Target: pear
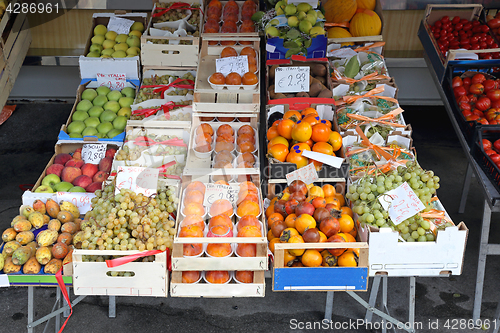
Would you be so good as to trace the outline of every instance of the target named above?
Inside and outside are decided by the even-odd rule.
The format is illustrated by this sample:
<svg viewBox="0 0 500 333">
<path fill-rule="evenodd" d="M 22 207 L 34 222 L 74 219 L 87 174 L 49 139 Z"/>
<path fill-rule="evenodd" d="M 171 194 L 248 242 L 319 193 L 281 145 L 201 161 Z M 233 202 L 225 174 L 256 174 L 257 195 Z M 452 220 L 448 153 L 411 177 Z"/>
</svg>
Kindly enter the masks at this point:
<svg viewBox="0 0 500 333">
<path fill-rule="evenodd" d="M 106 26 L 102 25 L 97 25 L 94 29 L 94 35 L 103 35 L 103 36 L 107 33 L 107 29 Z"/>
<path fill-rule="evenodd" d="M 144 32 L 145 29 L 143 23 L 141 22 L 134 22 L 131 27 L 130 30 L 132 31 L 136 30 L 142 32 L 140 33 Z"/>
</svg>

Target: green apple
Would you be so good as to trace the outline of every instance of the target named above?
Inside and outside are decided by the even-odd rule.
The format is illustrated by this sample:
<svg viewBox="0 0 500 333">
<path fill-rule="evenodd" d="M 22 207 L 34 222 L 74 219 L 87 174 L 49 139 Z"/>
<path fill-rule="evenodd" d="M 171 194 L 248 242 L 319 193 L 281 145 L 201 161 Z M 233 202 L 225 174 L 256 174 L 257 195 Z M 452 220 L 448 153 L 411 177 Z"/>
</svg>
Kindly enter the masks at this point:
<svg viewBox="0 0 500 333">
<path fill-rule="evenodd" d="M 98 106 L 101 107 L 108 102 L 108 100 L 106 96 L 102 95 L 98 95 L 92 102 L 94 106 Z"/>
<path fill-rule="evenodd" d="M 129 46 L 130 47 L 140 47 L 140 38 L 139 38 L 136 36 L 132 35 L 127 38 L 126 42 Z"/>
<path fill-rule="evenodd" d="M 124 116 L 128 118 L 126 119 L 130 119 L 132 111 L 131 112 L 131 108 L 127 107 L 123 107 L 117 112 L 117 116 Z"/>
<path fill-rule="evenodd" d="M 124 132 L 122 131 L 124 130 L 115 129 L 113 129 L 109 131 L 106 136 L 109 138 L 113 138 L 118 135 Z"/>
<path fill-rule="evenodd" d="M 132 35 L 139 37 L 137 38 L 141 38 L 142 34 L 142 32 L 137 30 L 133 30 L 127 35 L 130 36 L 134 36 Z"/>
<path fill-rule="evenodd" d="M 116 101 L 109 101 L 103 106 L 104 110 L 109 110 L 115 112 L 113 113 L 117 113 L 121 107 L 119 103 Z"/>
<path fill-rule="evenodd" d="M 140 54 L 140 49 L 136 47 L 131 47 L 126 50 L 126 52 L 128 56 L 136 56 Z"/>
<path fill-rule="evenodd" d="M 90 52 L 98 52 L 100 54 L 103 49 L 102 45 L 98 44 L 92 44 L 89 49 Z"/>
<path fill-rule="evenodd" d="M 78 111 L 84 111 L 86 112 L 93 106 L 91 101 L 87 100 L 83 99 L 85 100 L 82 100 L 77 104 L 76 109 Z"/>
<path fill-rule="evenodd" d="M 99 96 L 105 96 L 111 91 L 109 87 L 105 86 L 101 86 L 97 88 L 96 87 L 96 92 L 97 92 Z M 106 100 L 107 102 L 107 99 Z"/>
<path fill-rule="evenodd" d="M 101 133 L 105 134 L 114 128 L 113 124 L 110 122 L 103 122 L 96 127 L 98 128 L 96 128 L 99 133 Z M 117 119 L 116 117 L 115 120 Z"/>
<path fill-rule="evenodd" d="M 97 44 L 102 46 L 102 45 L 105 40 L 105 39 L 104 35 L 95 35 L 91 40 L 92 44 Z"/>
<path fill-rule="evenodd" d="M 112 122 L 117 116 L 115 112 L 109 110 L 105 110 L 100 116 L 100 121 L 103 122 Z"/>
<path fill-rule="evenodd" d="M 100 52 L 95 51 L 93 52 L 89 52 L 87 55 L 87 57 L 96 57 L 96 58 L 100 57 Z"/>
<path fill-rule="evenodd" d="M 82 132 L 82 136 L 95 136 L 97 133 L 97 129 L 94 127 L 86 127 Z"/>
<path fill-rule="evenodd" d="M 83 137 L 81 133 L 70 133 L 69 136 L 71 138 L 83 138 Z"/>
<path fill-rule="evenodd" d="M 86 192 L 85 189 L 79 186 L 74 186 L 67 191 L 69 192 Z"/>
<path fill-rule="evenodd" d="M 114 49 L 112 48 L 108 48 L 110 49 L 106 49 L 102 50 L 101 55 L 101 56 L 105 56 L 112 57 L 110 56 L 114 53 Z"/>
<path fill-rule="evenodd" d="M 44 185 L 49 186 L 53 188 L 56 184 L 60 183 L 61 181 L 60 177 L 55 174 L 48 174 L 50 175 L 46 175 L 42 180 L 41 184 Z"/>
<path fill-rule="evenodd" d="M 121 51 L 121 50 L 119 51 L 115 51 L 111 56 L 111 57 L 116 58 L 125 58 L 127 55 L 125 51 Z"/>
<path fill-rule="evenodd" d="M 101 139 L 102 138 L 106 138 L 106 133 L 97 133 L 96 136 Z"/>
<path fill-rule="evenodd" d="M 115 42 L 120 43 L 126 43 L 126 41 L 128 37 L 128 35 L 124 34 L 120 34 L 115 38 Z M 128 45 L 127 46 L 128 48 Z"/>
<path fill-rule="evenodd" d="M 122 96 L 121 92 L 117 90 L 112 90 L 114 91 L 110 91 L 107 95 L 108 100 L 111 101 L 118 101 Z"/>
<path fill-rule="evenodd" d="M 118 102 L 121 107 L 129 107 L 134 103 L 134 99 L 130 97 L 121 97 L 118 101 Z"/>
<path fill-rule="evenodd" d="M 44 185 L 40 185 L 40 186 L 36 188 L 34 192 L 37 193 L 54 193 L 54 190 L 50 187 L 52 186 Z"/>
<path fill-rule="evenodd" d="M 107 27 L 101 24 L 99 25 L 97 25 L 94 29 L 94 35 L 105 35 L 107 32 Z"/>
<path fill-rule="evenodd" d="M 142 32 L 140 33 L 144 32 L 145 29 L 143 23 L 141 22 L 134 22 L 131 27 L 130 30 L 132 31 L 136 30 Z"/>
<path fill-rule="evenodd" d="M 93 101 L 96 96 L 97 98 L 97 92 L 94 90 L 96 89 L 88 88 L 83 91 L 81 96 L 82 100 L 87 100 L 92 102 Z"/>
<path fill-rule="evenodd" d="M 85 125 L 83 121 L 73 121 L 67 126 L 67 130 L 68 134 L 76 133 L 79 134 L 85 129 Z"/>
<path fill-rule="evenodd" d="M 99 117 L 100 115 L 104 110 L 101 106 L 93 106 L 92 108 L 87 111 L 89 112 L 87 112 L 90 117 Z"/>
<path fill-rule="evenodd" d="M 108 31 L 105 35 L 105 38 L 108 40 L 116 41 L 115 40 L 118 34 L 116 32 L 112 31 Z"/>
<path fill-rule="evenodd" d="M 116 43 L 114 40 L 112 40 L 106 39 L 103 43 L 103 48 L 106 49 L 113 49 L 113 48 Z"/>
<path fill-rule="evenodd" d="M 85 118 L 84 122 L 87 128 L 88 127 L 92 127 L 96 128 L 100 123 L 100 121 L 98 117 L 90 117 L 86 119 Z"/>
<path fill-rule="evenodd" d="M 115 44 L 115 45 L 113 49 L 116 51 L 122 51 L 126 52 L 129 47 L 128 46 L 126 43 L 119 43 Z"/>
<path fill-rule="evenodd" d="M 113 127 L 116 129 L 122 130 L 122 132 L 125 128 L 126 127 L 128 118 L 124 116 L 117 116 L 113 121 Z"/>
<path fill-rule="evenodd" d="M 83 111 L 75 111 L 72 116 L 72 121 L 83 121 L 89 117 L 89 114 L 87 112 Z"/>
<path fill-rule="evenodd" d="M 54 191 L 59 192 L 68 192 L 73 186 L 74 185 L 68 182 L 62 181 L 54 185 Z"/>
<path fill-rule="evenodd" d="M 121 90 L 121 94 L 126 97 L 134 98 L 135 96 L 135 90 L 131 87 L 126 87 Z"/>
</svg>

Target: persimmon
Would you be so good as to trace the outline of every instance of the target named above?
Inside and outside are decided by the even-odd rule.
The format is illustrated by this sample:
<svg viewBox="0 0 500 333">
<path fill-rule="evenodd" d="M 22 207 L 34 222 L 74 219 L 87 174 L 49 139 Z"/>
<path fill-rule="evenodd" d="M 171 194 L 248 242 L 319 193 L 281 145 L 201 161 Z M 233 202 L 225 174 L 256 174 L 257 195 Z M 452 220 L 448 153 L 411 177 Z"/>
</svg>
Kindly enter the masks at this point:
<svg viewBox="0 0 500 333">
<path fill-rule="evenodd" d="M 203 237 L 203 229 L 198 226 L 194 225 L 190 225 L 188 226 L 182 227 L 179 233 L 179 237 Z M 201 242 L 196 244 L 183 244 L 183 256 L 195 256 L 201 254 L 203 250 L 203 245 Z"/>
<path fill-rule="evenodd" d="M 285 219 L 285 223 L 288 228 L 295 228 L 295 224 L 297 216 L 296 214 L 292 213 L 293 214 L 289 214 Z"/>
<path fill-rule="evenodd" d="M 312 114 L 310 114 L 305 116 L 301 119 L 304 121 L 310 123 L 311 126 L 313 126 L 320 123 L 321 118 L 320 120 L 319 116 Z M 315 140 L 311 138 L 313 141 Z"/>
<path fill-rule="evenodd" d="M 232 16 L 232 15 L 228 15 L 227 19 L 224 21 L 221 27 L 221 33 L 235 33 L 237 32 L 237 28 L 236 21 L 230 19 L 230 16 Z"/>
<path fill-rule="evenodd" d="M 333 130 L 330 134 L 330 136 L 328 142 L 332 145 L 333 149 L 335 152 L 339 150 L 342 146 L 342 137 L 338 132 L 334 131 Z"/>
<path fill-rule="evenodd" d="M 249 46 L 245 47 L 240 51 L 240 56 L 246 55 L 250 57 L 251 56 L 255 58 L 257 55 L 257 53 L 253 47 L 247 47 Z M 253 26 L 253 21 L 252 24 Z"/>
<path fill-rule="evenodd" d="M 222 160 L 228 161 L 232 161 L 234 158 L 234 156 L 230 153 L 232 152 L 225 150 L 221 150 L 223 151 L 220 151 L 215 155 L 214 160 L 216 162 Z"/>
<path fill-rule="evenodd" d="M 212 149 L 212 147 L 210 143 L 206 142 L 207 143 L 203 143 L 196 145 L 197 146 L 193 149 L 201 153 L 206 153 L 211 151 Z"/>
<path fill-rule="evenodd" d="M 267 221 L 268 225 L 268 227 L 271 227 L 273 223 L 277 222 L 278 221 L 284 221 L 284 218 L 282 214 L 278 213 L 274 213 L 269 216 Z"/>
<path fill-rule="evenodd" d="M 289 141 L 285 138 L 281 136 L 277 136 L 270 140 L 268 144 L 268 149 L 274 145 L 279 143 L 284 145 L 288 147 L 289 147 Z"/>
<path fill-rule="evenodd" d="M 207 245 L 206 252 L 207 254 L 213 257 L 226 257 L 232 254 L 231 243 L 210 243 Z"/>
<path fill-rule="evenodd" d="M 269 241 L 276 238 L 272 232 L 272 230 L 269 230 L 267 234 L 267 237 L 268 241 Z"/>
<path fill-rule="evenodd" d="M 254 226 L 260 228 L 261 226 L 260 222 L 255 216 L 251 215 L 246 215 L 242 217 L 241 217 L 239 221 L 238 222 L 238 228 L 237 226 L 238 231 L 242 228 L 246 226 Z"/>
<path fill-rule="evenodd" d="M 351 216 L 350 216 L 346 214 L 341 214 L 340 218 L 338 219 L 340 226 L 340 231 L 344 233 L 349 233 L 354 227 L 354 222 Z"/>
<path fill-rule="evenodd" d="M 215 201 L 214 201 L 211 206 L 209 211 L 211 216 L 217 216 L 215 215 L 225 214 L 230 217 L 233 215 L 233 205 L 228 200 L 224 199 L 219 199 Z"/>
<path fill-rule="evenodd" d="M 241 228 L 239 228 L 238 232 L 237 237 L 262 237 L 261 228 L 256 226 L 249 225 Z"/>
<path fill-rule="evenodd" d="M 238 206 L 237 211 L 237 215 L 241 217 L 247 215 L 252 215 L 257 217 L 260 213 L 260 208 L 259 204 L 253 201 L 249 200 L 243 200 Z"/>
<path fill-rule="evenodd" d="M 201 272 L 199 271 L 183 271 L 182 274 L 182 283 L 186 283 L 190 284 L 199 281 L 201 274 Z"/>
<path fill-rule="evenodd" d="M 283 116 L 283 119 L 290 119 L 294 121 L 295 122 L 297 122 L 302 119 L 302 115 L 297 111 L 293 110 L 288 110 L 290 111 L 285 112 Z"/>
<path fill-rule="evenodd" d="M 268 156 L 276 159 L 281 162 L 285 162 L 286 159 L 289 153 L 288 147 L 283 144 L 275 144 L 268 149 Z"/>
<path fill-rule="evenodd" d="M 256 151 L 256 147 L 255 146 L 252 142 L 246 141 L 247 142 L 243 142 L 238 145 L 240 154 L 241 153 L 249 152 L 251 153 Z"/>
<path fill-rule="evenodd" d="M 284 251 L 284 265 L 290 267 L 293 265 L 296 259 L 296 256 L 291 255 L 288 251 Z"/>
<path fill-rule="evenodd" d="M 291 149 L 295 151 L 296 150 L 300 150 L 304 151 L 305 150 L 311 151 L 311 147 L 306 143 L 302 142 L 298 143 L 297 143 L 292 146 Z"/>
<path fill-rule="evenodd" d="M 219 160 L 213 164 L 213 168 L 215 169 L 222 168 L 232 168 L 232 161 L 224 160 Z"/>
<path fill-rule="evenodd" d="M 240 32 L 242 33 L 255 32 L 255 25 L 242 25 L 240 28 Z M 253 42 L 249 41 L 240 41 L 241 44 L 250 44 Z"/>
<path fill-rule="evenodd" d="M 338 235 L 339 235 L 347 242 L 356 242 L 356 240 L 351 234 L 342 232 L 339 232 Z"/>
<path fill-rule="evenodd" d="M 345 204 L 345 200 L 344 196 L 340 193 L 336 193 L 335 196 L 335 197 L 339 202 L 340 206 L 344 206 Z"/>
<path fill-rule="evenodd" d="M 311 202 L 315 208 L 325 207 L 326 205 L 326 200 L 322 197 L 315 197 Z"/>
<path fill-rule="evenodd" d="M 287 243 L 305 243 L 301 235 L 296 235 L 291 237 L 290 238 Z M 305 251 L 305 249 L 288 249 L 289 254 L 290 254 L 293 256 L 302 256 Z"/>
<path fill-rule="evenodd" d="M 209 231 L 212 227 L 219 225 L 227 226 L 228 228 L 232 230 L 233 228 L 233 224 L 231 219 L 228 215 L 224 214 L 220 214 L 212 217 L 209 222 L 208 227 Z"/>
<path fill-rule="evenodd" d="M 239 163 L 244 162 L 255 163 L 255 157 L 252 153 L 248 152 L 246 152 L 239 155 L 238 154 L 237 161 Z"/>
<path fill-rule="evenodd" d="M 253 182 L 249 181 L 245 181 L 247 182 L 243 182 L 239 185 L 240 191 L 246 191 L 244 190 L 251 192 L 255 192 L 257 195 L 258 191 L 257 187 Z M 276 199 L 275 201 L 277 201 Z"/>
<path fill-rule="evenodd" d="M 269 246 L 268 244 L 270 251 L 274 254 L 275 252 L 275 244 L 277 243 L 281 243 L 280 238 L 271 238 L 273 239 L 269 240 Z"/>
<path fill-rule="evenodd" d="M 336 192 L 335 187 L 333 185 L 329 184 L 324 184 L 322 187 L 324 194 L 325 198 L 326 197 L 334 196 Z"/>
<path fill-rule="evenodd" d="M 330 121 L 326 119 L 322 119 L 320 122 L 328 126 L 329 129 L 332 129 L 332 125 L 331 121 Z"/>
<path fill-rule="evenodd" d="M 223 11 L 223 13 L 233 13 L 238 14 L 239 12 L 239 7 L 237 3 L 233 0 L 229 0 L 224 6 Z"/>
<path fill-rule="evenodd" d="M 184 198 L 184 203 L 185 205 L 191 203 L 198 203 L 202 204 L 204 199 L 204 194 L 201 192 L 197 190 L 194 190 L 187 193 Z"/>
<path fill-rule="evenodd" d="M 278 132 L 280 135 L 281 136 L 287 139 L 292 139 L 292 130 L 296 123 L 289 119 L 284 119 L 279 123 L 278 128 Z"/>
<path fill-rule="evenodd" d="M 217 136 L 216 142 L 220 142 L 222 141 L 232 143 L 234 143 L 235 138 L 234 137 L 234 136 L 227 134 L 222 134 Z"/>
<path fill-rule="evenodd" d="M 237 144 L 242 144 L 240 143 L 248 141 L 255 144 L 255 136 L 252 134 L 245 133 L 243 134 L 238 135 L 237 142 Z"/>
<path fill-rule="evenodd" d="M 312 150 L 312 151 L 321 153 L 332 156 L 332 155 L 335 156 L 333 152 L 333 148 L 332 147 L 329 143 L 325 142 L 316 142 L 313 147 Z"/>
<path fill-rule="evenodd" d="M 226 181 L 224 180 L 223 180 L 218 180 L 213 184 L 228 185 L 230 184 Z"/>
<path fill-rule="evenodd" d="M 309 267 L 320 267 L 323 261 L 323 258 L 321 254 L 318 250 L 314 249 L 307 249 L 302 256 L 301 261 L 304 266 Z"/>
<path fill-rule="evenodd" d="M 203 216 L 195 215 L 188 215 L 181 221 L 180 226 L 181 228 L 187 226 L 191 225 L 195 225 L 203 229 L 205 228 L 205 223 L 202 217 Z"/>
<path fill-rule="evenodd" d="M 215 30 L 216 33 L 218 33 L 220 28 L 219 21 L 221 13 L 222 12 L 213 9 L 208 9 L 207 12 L 207 19 L 204 25 L 204 32 L 213 32 L 211 31 L 207 31 L 207 29 L 211 30 Z M 208 16 L 210 10 L 212 11 L 212 17 Z"/>
<path fill-rule="evenodd" d="M 338 243 L 336 242 L 344 243 L 345 241 L 345 239 L 339 235 L 338 234 L 334 234 L 334 235 L 328 238 L 327 241 L 327 242 L 331 242 Z M 339 256 L 346 251 L 346 248 L 337 248 L 333 249 L 328 249 L 329 252 L 333 255 L 338 257 Z"/>
<path fill-rule="evenodd" d="M 185 191 L 185 195 L 191 191 L 195 190 L 199 191 L 204 194 L 206 190 L 206 188 L 204 184 L 202 182 L 198 181 L 193 181 L 186 187 Z"/>
<path fill-rule="evenodd" d="M 336 234 L 340 231 L 340 224 L 337 218 L 336 218 L 332 216 L 322 219 L 319 226 L 320 231 L 324 233 L 327 237 L 330 237 Z"/>
<path fill-rule="evenodd" d="M 301 151 L 292 151 L 287 155 L 286 160 L 287 162 L 296 164 L 297 169 L 301 168 L 307 165 L 308 163 L 308 158 L 302 156 Z M 271 147 L 272 148 L 275 146 Z"/>
<path fill-rule="evenodd" d="M 210 25 L 208 25 L 204 26 L 204 33 L 219 33 L 220 27 L 218 24 L 214 26 Z M 208 44 L 211 45 L 216 45 L 217 42 L 209 42 L 213 44 Z M 207 22 L 210 21 L 209 19 Z M 214 21 L 216 20 L 211 20 Z"/>
<path fill-rule="evenodd" d="M 237 132 L 238 135 L 245 134 L 249 134 L 254 136 L 255 134 L 255 130 L 252 126 L 248 125 L 244 125 L 240 127 Z"/>
<path fill-rule="evenodd" d="M 202 145 L 207 143 L 211 143 L 212 141 L 212 136 L 208 133 L 202 133 L 198 135 L 197 135 L 195 139 L 195 143 L 198 145 Z"/>
<path fill-rule="evenodd" d="M 196 134 L 200 134 L 207 133 L 211 136 L 213 136 L 214 132 L 212 127 L 210 124 L 206 123 L 203 123 L 199 125 L 196 130 Z"/>
<path fill-rule="evenodd" d="M 344 207 L 341 207 L 341 213 L 344 214 L 345 214 L 351 217 L 352 219 L 353 217 L 353 213 L 350 207 L 346 206 L 342 206 Z"/>
<path fill-rule="evenodd" d="M 206 271 L 205 274 L 205 280 L 210 283 L 215 284 L 223 284 L 229 281 L 230 280 L 230 276 L 228 271 Z"/>
<path fill-rule="evenodd" d="M 204 216 L 204 214 L 205 214 L 203 205 L 201 203 L 191 202 L 192 203 L 185 204 L 183 208 L 183 213 L 185 216 L 190 215 L 195 215 Z"/>
<path fill-rule="evenodd" d="M 225 22 L 231 21 L 237 24 L 238 20 L 238 15 L 234 13 L 228 13 L 224 19 L 224 23 Z"/>
<path fill-rule="evenodd" d="M 310 114 L 318 115 L 317 111 L 313 108 L 305 108 L 301 113 L 302 117 L 304 117 Z"/>
<path fill-rule="evenodd" d="M 330 137 L 331 130 L 326 124 L 322 123 L 318 123 L 312 126 L 312 134 L 311 139 L 315 142 L 328 142 L 328 141 Z"/>
<path fill-rule="evenodd" d="M 294 236 L 299 235 L 299 233 L 295 228 L 289 227 L 287 228 L 285 228 L 281 233 L 279 238 L 281 242 L 288 242 L 290 238 Z"/>
<path fill-rule="evenodd" d="M 242 161 L 244 162 L 238 163 L 237 168 L 253 168 L 254 166 L 254 164 L 250 162 Z M 246 179 L 248 179 L 245 177 L 249 175 L 240 175 L 238 176 L 243 176 L 245 180 Z"/>
<path fill-rule="evenodd" d="M 254 27 L 255 23 L 250 19 L 246 19 L 248 20 L 243 19 L 242 22 L 241 27 Z M 246 54 L 241 54 L 241 53 L 240 51 L 240 55 L 244 55 Z M 255 54 L 253 54 L 251 55 L 255 57 Z"/>
<path fill-rule="evenodd" d="M 223 134 L 234 136 L 234 129 L 228 124 L 222 124 L 217 130 L 217 135 L 225 135 Z"/>
<path fill-rule="evenodd" d="M 343 267 L 357 267 L 359 262 L 359 258 L 357 254 L 355 252 L 351 251 L 346 251 L 338 257 L 338 266 Z"/>
<path fill-rule="evenodd" d="M 238 73 L 234 72 L 230 72 L 225 79 L 225 83 L 228 85 L 241 85 L 242 83 L 242 79 L 241 77 Z"/>
<path fill-rule="evenodd" d="M 254 272 L 252 271 L 236 271 L 235 274 L 235 279 L 241 283 L 253 283 L 254 277 Z"/>
<path fill-rule="evenodd" d="M 228 46 L 229 47 L 225 47 L 221 52 L 220 58 L 230 57 L 234 57 L 238 56 L 238 54 L 236 50 L 232 47 Z"/>
<path fill-rule="evenodd" d="M 226 80 L 226 79 L 222 73 L 216 72 L 210 76 L 209 81 L 213 84 L 220 85 L 225 84 Z"/>
<path fill-rule="evenodd" d="M 245 85 L 254 85 L 258 83 L 258 78 L 256 74 L 253 73 L 256 71 L 251 71 L 246 73 L 245 73 L 242 78 L 242 84 Z"/>
<path fill-rule="evenodd" d="M 249 72 L 252 73 L 256 73 L 257 71 L 257 67 L 256 63 L 249 63 Z"/>
<path fill-rule="evenodd" d="M 354 237 L 352 238 L 356 238 L 357 234 L 357 230 L 358 229 L 354 228 L 348 233 L 352 236 Z"/>
<path fill-rule="evenodd" d="M 217 116 L 217 120 L 221 122 L 230 122 L 234 121 L 235 117 L 223 117 L 219 116 L 218 118 Z"/>
<path fill-rule="evenodd" d="M 236 252 L 240 257 L 255 257 L 256 255 L 257 250 L 256 249 L 256 244 L 250 244 L 240 243 L 237 245 Z"/>
<path fill-rule="evenodd" d="M 327 203 L 327 208 L 331 208 L 336 210 L 340 210 L 341 208 L 341 206 L 339 200 L 334 196 L 332 197 L 325 197 L 325 199 Z M 329 205 L 331 206 L 328 206 Z"/>
<path fill-rule="evenodd" d="M 266 136 L 268 140 L 269 141 L 278 136 L 280 136 L 279 132 L 277 127 L 273 126 L 274 127 L 269 128 L 266 134 Z"/>
<path fill-rule="evenodd" d="M 296 124 L 293 126 L 291 134 L 292 139 L 300 142 L 304 142 L 310 139 L 312 134 L 312 127 L 310 123 L 306 121 L 298 120 Z"/>
<path fill-rule="evenodd" d="M 245 190 L 239 192 L 238 195 L 237 205 L 239 205 L 242 201 L 247 200 L 253 201 L 257 203 L 259 202 L 259 197 L 257 193 L 252 191 Z"/>
<path fill-rule="evenodd" d="M 217 142 L 215 146 L 215 151 L 218 152 L 222 151 L 223 150 L 231 151 L 234 150 L 234 143 L 221 141 L 219 142 Z"/>
<path fill-rule="evenodd" d="M 314 218 L 311 215 L 307 214 L 302 214 L 297 217 L 297 218 L 295 222 L 295 227 L 300 234 L 303 234 L 307 229 L 316 227 L 316 222 Z"/>
</svg>

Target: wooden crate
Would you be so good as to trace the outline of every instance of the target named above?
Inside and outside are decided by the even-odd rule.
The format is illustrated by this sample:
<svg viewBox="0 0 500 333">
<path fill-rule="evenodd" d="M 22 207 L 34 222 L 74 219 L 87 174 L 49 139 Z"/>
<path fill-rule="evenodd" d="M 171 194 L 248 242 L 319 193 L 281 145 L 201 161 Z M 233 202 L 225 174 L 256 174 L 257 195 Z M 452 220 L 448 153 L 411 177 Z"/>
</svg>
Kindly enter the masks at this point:
<svg viewBox="0 0 500 333">
<path fill-rule="evenodd" d="M 202 45 L 200 53 L 193 105 L 193 110 L 199 112 L 218 112 L 222 111 L 233 112 L 260 112 L 260 90 L 261 82 L 258 83 L 255 89 L 249 90 L 214 90 L 209 84 L 208 79 L 216 70 L 215 63 L 224 47 L 225 46 L 210 46 L 208 42 L 213 41 L 235 40 L 252 42 L 252 45 L 237 45 L 233 46 L 238 53 L 244 46 L 251 46 L 258 52 L 258 63 L 261 59 L 260 46 L 260 37 L 204 37 L 202 41 Z M 260 82 L 260 72 L 263 68 L 259 68 L 258 76 Z"/>
<path fill-rule="evenodd" d="M 364 242 L 352 242 L 350 243 L 276 243 L 275 246 L 273 276 L 273 291 L 366 291 L 368 286 L 368 244 Z M 285 267 L 284 256 L 284 251 L 291 249 L 335 249 L 338 248 L 359 248 L 359 260 L 358 267 Z"/>
<path fill-rule="evenodd" d="M 123 251 L 107 250 L 103 251 L 95 250 L 83 250 L 75 249 L 73 252 L 73 286 L 75 295 L 138 296 L 146 296 L 167 297 L 168 287 L 167 254 L 163 252 L 155 255 L 155 262 L 132 262 L 113 268 L 108 268 L 105 262 L 82 262 L 82 255 L 110 256 L 124 256 L 139 253 L 141 251 Z M 113 277 L 106 274 L 111 271 L 126 272 L 134 272 L 136 276 L 130 277 Z"/>
</svg>

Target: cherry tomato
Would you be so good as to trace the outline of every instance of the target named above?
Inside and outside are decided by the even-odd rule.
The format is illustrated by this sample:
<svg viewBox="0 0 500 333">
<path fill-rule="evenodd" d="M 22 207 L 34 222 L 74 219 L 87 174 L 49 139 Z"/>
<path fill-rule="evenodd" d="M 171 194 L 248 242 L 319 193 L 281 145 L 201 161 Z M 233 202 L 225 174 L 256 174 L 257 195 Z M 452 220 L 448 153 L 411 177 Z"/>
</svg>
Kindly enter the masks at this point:
<svg viewBox="0 0 500 333">
<path fill-rule="evenodd" d="M 470 22 L 466 19 L 462 19 L 461 18 L 460 23 L 465 24 Z"/>
<path fill-rule="evenodd" d="M 469 37 L 471 38 L 469 39 L 471 44 L 478 44 L 479 40 L 479 37 L 475 36 L 471 36 L 473 37 Z"/>
<path fill-rule="evenodd" d="M 482 139 L 482 141 L 483 149 L 486 150 L 491 149 L 492 145 L 491 141 L 487 139 Z"/>
<path fill-rule="evenodd" d="M 489 31 L 490 29 L 491 28 L 487 25 L 482 25 L 481 27 L 481 31 L 485 33 Z"/>
<path fill-rule="evenodd" d="M 439 39 L 440 37 L 440 32 L 435 32 L 433 33 L 434 37 L 434 38 Z"/>
<path fill-rule="evenodd" d="M 475 105 L 475 107 L 481 111 L 485 111 L 491 107 L 491 101 L 488 97 L 484 97 L 484 96 L 479 98 Z"/>
<path fill-rule="evenodd" d="M 443 24 L 449 22 L 450 20 L 449 16 L 443 16 L 441 19 L 441 21 Z"/>
<path fill-rule="evenodd" d="M 472 84 L 477 83 L 481 83 L 485 81 L 486 79 L 484 75 L 485 74 L 479 73 L 476 74 L 472 77 L 471 82 Z"/>
<path fill-rule="evenodd" d="M 442 27 L 442 23 L 439 19 L 439 21 L 436 21 L 434 25 L 436 28 L 440 29 Z"/>
<path fill-rule="evenodd" d="M 473 24 L 472 31 L 473 33 L 477 33 L 481 32 L 481 27 L 479 25 L 475 25 L 475 27 Z"/>
<path fill-rule="evenodd" d="M 473 35 L 473 32 L 470 30 L 467 31 L 467 36 L 469 36 L 469 37 Z"/>
<path fill-rule="evenodd" d="M 470 86 L 469 91 L 470 93 L 475 95 L 479 95 L 483 93 L 484 91 L 484 86 L 480 83 L 474 83 Z"/>
<path fill-rule="evenodd" d="M 472 21 L 472 26 L 478 26 L 482 24 L 478 21 L 476 20 L 475 20 L 476 21 Z"/>
<path fill-rule="evenodd" d="M 486 96 L 492 101 L 499 101 L 500 99 L 500 89 L 495 89 L 487 91 Z"/>
<path fill-rule="evenodd" d="M 470 30 L 471 30 L 472 26 L 473 25 L 469 22 L 465 23 L 463 25 L 463 30 L 467 31 Z"/>
<path fill-rule="evenodd" d="M 487 46 L 486 42 L 482 41 L 484 42 L 479 43 L 480 48 L 482 49 L 486 49 L 487 47 Z M 487 55 L 491 56 L 490 54 Z"/>
<path fill-rule="evenodd" d="M 458 41 L 453 41 L 449 43 L 449 48 L 452 49 L 457 49 L 461 46 L 460 45 Z"/>
<path fill-rule="evenodd" d="M 456 17 L 453 17 L 452 21 L 451 19 L 452 24 L 456 24 L 460 22 L 461 18 L 458 16 L 454 16 Z"/>
<path fill-rule="evenodd" d="M 473 44 L 470 49 L 473 50 L 479 50 L 480 48 L 479 44 Z"/>
<path fill-rule="evenodd" d="M 454 28 L 455 30 L 459 30 L 461 31 L 463 27 L 463 24 L 461 23 L 456 23 Z"/>
<path fill-rule="evenodd" d="M 498 18 L 494 18 L 492 19 L 487 22 L 488 26 L 492 29 L 495 29 L 500 27 L 500 19 Z"/>
</svg>

